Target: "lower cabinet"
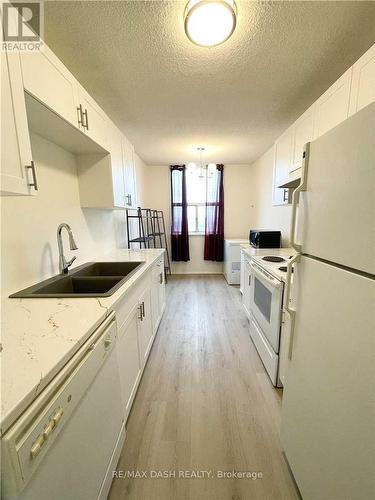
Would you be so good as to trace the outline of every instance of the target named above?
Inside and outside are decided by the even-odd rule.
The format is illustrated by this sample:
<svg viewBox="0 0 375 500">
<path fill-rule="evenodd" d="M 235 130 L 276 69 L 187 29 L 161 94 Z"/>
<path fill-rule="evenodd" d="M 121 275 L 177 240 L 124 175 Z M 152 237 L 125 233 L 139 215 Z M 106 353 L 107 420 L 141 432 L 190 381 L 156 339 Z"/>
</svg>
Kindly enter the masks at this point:
<svg viewBox="0 0 375 500">
<path fill-rule="evenodd" d="M 124 421 L 128 417 L 143 371 L 147 361 L 164 308 L 165 304 L 164 260 L 162 255 L 151 268 L 115 307 L 118 333 L 117 352 L 117 358 L 120 375 L 121 391 L 121 398 L 123 402 L 124 414 Z M 155 278 L 156 272 L 158 277 L 157 282 Z M 156 324 L 154 318 L 159 318 Z"/>
<path fill-rule="evenodd" d="M 144 291 L 139 300 L 139 320 L 140 318 L 139 327 L 139 344 L 140 360 L 142 368 L 145 365 L 149 352 L 151 348 L 154 337 L 152 325 L 151 298 L 151 291 L 149 288 Z"/>
<path fill-rule="evenodd" d="M 138 339 L 139 337 L 139 324 L 140 308 L 138 302 L 133 308 L 124 324 L 118 331 L 117 356 L 120 376 L 121 388 L 125 420 L 129 414 L 131 406 L 136 390 L 141 374 L 141 365 L 139 355 Z"/>
<path fill-rule="evenodd" d="M 162 256 L 153 267 L 152 276 L 152 288 L 151 292 L 152 308 L 152 322 L 153 332 L 155 333 L 158 327 L 164 310 L 165 304 L 165 286 L 164 263 L 164 259 Z"/>
</svg>

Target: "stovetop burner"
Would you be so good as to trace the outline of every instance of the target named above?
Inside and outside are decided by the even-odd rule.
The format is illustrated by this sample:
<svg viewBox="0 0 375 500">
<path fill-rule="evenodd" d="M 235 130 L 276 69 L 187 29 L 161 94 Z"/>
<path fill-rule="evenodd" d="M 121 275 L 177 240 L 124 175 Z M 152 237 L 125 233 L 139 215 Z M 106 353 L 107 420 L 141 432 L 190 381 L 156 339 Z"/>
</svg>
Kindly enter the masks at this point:
<svg viewBox="0 0 375 500">
<path fill-rule="evenodd" d="M 282 266 L 278 268 L 279 270 L 283 272 L 287 272 L 287 266 Z M 292 267 L 292 272 L 293 274 L 294 270 Z"/>
<path fill-rule="evenodd" d="M 276 263 L 285 262 L 285 259 L 281 257 L 275 256 L 265 256 L 261 259 L 268 262 L 274 262 Z"/>
</svg>

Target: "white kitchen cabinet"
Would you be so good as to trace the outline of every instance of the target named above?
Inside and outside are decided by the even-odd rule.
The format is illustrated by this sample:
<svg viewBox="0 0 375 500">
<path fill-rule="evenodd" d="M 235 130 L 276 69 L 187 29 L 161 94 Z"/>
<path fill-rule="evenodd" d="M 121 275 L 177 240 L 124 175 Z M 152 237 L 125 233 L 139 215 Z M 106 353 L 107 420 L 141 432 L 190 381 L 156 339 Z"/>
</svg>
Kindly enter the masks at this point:
<svg viewBox="0 0 375 500">
<path fill-rule="evenodd" d="M 343 121 L 348 118 L 349 110 L 349 103 L 351 86 L 352 68 L 350 68 L 315 102 L 314 135 L 314 139 L 318 138 L 336 126 Z"/>
<path fill-rule="evenodd" d="M 154 339 L 154 335 L 152 325 L 151 300 L 151 289 L 147 288 L 142 294 L 139 300 L 140 313 L 139 332 L 139 350 L 141 366 L 144 366 L 146 362 Z"/>
<path fill-rule="evenodd" d="M 139 309 L 140 313 L 139 320 L 139 345 L 140 361 L 142 368 L 145 364 L 151 348 L 154 337 L 152 323 L 152 318 L 151 293 L 151 289 L 148 287 L 142 294 L 139 299 Z"/>
<path fill-rule="evenodd" d="M 137 206 L 136 186 L 135 163 L 135 158 L 134 149 L 132 145 L 124 135 L 122 141 L 123 166 L 124 172 L 125 196 L 125 206 L 128 208 L 136 208 Z"/>
<path fill-rule="evenodd" d="M 122 398 L 124 409 L 124 416 L 125 422 L 130 410 L 141 374 L 141 363 L 139 355 L 139 348 L 138 344 L 139 332 L 139 319 L 141 312 L 138 302 L 133 307 L 127 319 L 118 332 L 117 358 L 119 368 Z"/>
<path fill-rule="evenodd" d="M 273 187 L 272 205 L 283 205 L 289 203 L 288 189 L 278 188 L 279 185 L 289 177 L 289 173 L 291 169 L 293 155 L 294 135 L 294 130 L 291 126 L 276 142 L 274 152 L 274 164 Z"/>
<path fill-rule="evenodd" d="M 161 257 L 154 266 L 152 272 L 152 286 L 151 291 L 152 313 L 152 321 L 153 333 L 155 334 L 159 325 L 162 316 L 164 311 L 165 305 L 165 286 L 164 263 L 164 257 Z"/>
<path fill-rule="evenodd" d="M 367 105 L 375 101 L 375 44 L 353 65 L 352 81 L 350 97 L 349 114 L 350 115 L 354 114 Z"/>
<path fill-rule="evenodd" d="M 98 144 L 108 150 L 110 130 L 110 122 L 106 115 L 96 102 L 86 91 L 83 87 L 78 84 L 78 118 L 79 128 L 83 131 Z"/>
<path fill-rule="evenodd" d="M 78 86 L 75 78 L 48 47 L 44 45 L 43 50 L 34 52 L 21 52 L 21 59 L 24 86 L 25 90 L 53 111 L 78 128 Z"/>
<path fill-rule="evenodd" d="M 111 209 L 116 208 L 135 208 L 137 199 L 136 192 L 135 177 L 132 146 L 113 124 L 108 122 L 108 148 L 111 153 L 104 155 L 79 155 L 77 163 L 81 206 L 83 207 Z"/>
<path fill-rule="evenodd" d="M 293 148 L 293 152 L 292 159 L 290 167 L 289 174 L 298 170 L 302 167 L 303 153 L 305 144 L 313 139 L 314 123 L 314 111 L 315 107 L 312 106 L 297 120 L 293 126 L 294 130 Z"/>
<path fill-rule="evenodd" d="M 32 154 L 27 119 L 19 53 L 2 51 L 1 56 L 1 119 L 2 123 L 1 132 L 1 195 L 32 195 L 36 193 L 37 183 L 35 166 L 32 161 Z"/>
</svg>

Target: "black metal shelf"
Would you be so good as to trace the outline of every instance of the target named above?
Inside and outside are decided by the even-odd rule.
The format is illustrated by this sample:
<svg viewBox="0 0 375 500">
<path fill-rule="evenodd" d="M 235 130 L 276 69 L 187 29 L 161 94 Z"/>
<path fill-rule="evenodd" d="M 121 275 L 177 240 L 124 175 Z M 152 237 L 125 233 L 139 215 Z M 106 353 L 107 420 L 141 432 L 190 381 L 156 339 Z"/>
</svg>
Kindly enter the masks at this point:
<svg viewBox="0 0 375 500">
<path fill-rule="evenodd" d="M 166 256 L 164 268 L 165 276 L 167 280 L 167 274 L 171 274 L 171 267 L 166 233 L 165 228 L 164 214 L 162 210 L 151 209 L 138 207 L 137 209 L 126 209 L 126 218 L 127 234 L 128 248 L 130 249 L 132 244 L 139 244 L 139 248 L 142 248 L 142 244 L 146 248 L 164 248 L 166 252 Z M 138 236 L 132 237 L 135 230 L 134 225 L 130 223 L 133 220 L 137 220 L 138 223 L 136 228 Z"/>
</svg>

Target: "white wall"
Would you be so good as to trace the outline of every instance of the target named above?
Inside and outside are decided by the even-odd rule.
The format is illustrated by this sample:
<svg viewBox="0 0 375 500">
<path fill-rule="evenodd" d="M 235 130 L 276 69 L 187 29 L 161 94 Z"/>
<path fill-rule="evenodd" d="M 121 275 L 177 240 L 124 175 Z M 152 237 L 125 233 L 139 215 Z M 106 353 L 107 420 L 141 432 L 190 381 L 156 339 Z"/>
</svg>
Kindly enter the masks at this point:
<svg viewBox="0 0 375 500">
<path fill-rule="evenodd" d="M 113 249 L 123 240 L 123 212 L 106 210 L 82 209 L 80 205 L 75 159 L 73 155 L 37 135 L 31 135 L 33 155 L 37 167 L 39 191 L 35 197 L 2 197 L 2 294 L 7 295 L 58 273 L 58 254 L 56 236 L 56 230 L 59 223 L 64 221 L 70 224 L 79 249 L 73 254 L 78 257 L 74 265 L 78 265 Z M 66 254 L 68 258 L 72 256 L 64 234 Z"/>
<path fill-rule="evenodd" d="M 252 169 L 247 165 L 226 165 L 224 171 L 225 223 L 225 238 L 247 238 L 252 218 L 252 204 L 253 180 Z M 170 230 L 170 175 L 168 166 L 147 166 L 143 180 L 144 204 L 149 207 L 163 210 L 166 216 L 166 223 L 168 234 Z M 222 263 L 207 261 L 203 260 L 204 236 L 191 235 L 189 240 L 190 262 L 173 262 L 173 272 L 177 274 L 202 273 L 221 273 L 223 269 Z"/>
<path fill-rule="evenodd" d="M 289 234 L 291 210 L 291 205 L 272 206 L 272 187 L 273 177 L 274 149 L 272 147 L 251 165 L 253 184 L 252 196 L 254 208 L 253 209 L 253 227 L 262 229 L 281 230 L 283 239 L 283 246 L 289 246 Z"/>
</svg>

